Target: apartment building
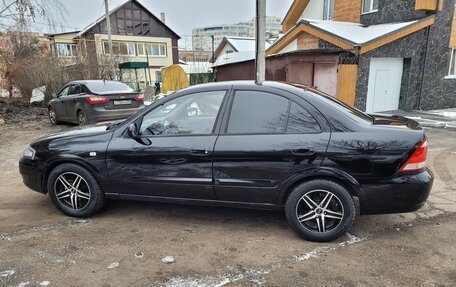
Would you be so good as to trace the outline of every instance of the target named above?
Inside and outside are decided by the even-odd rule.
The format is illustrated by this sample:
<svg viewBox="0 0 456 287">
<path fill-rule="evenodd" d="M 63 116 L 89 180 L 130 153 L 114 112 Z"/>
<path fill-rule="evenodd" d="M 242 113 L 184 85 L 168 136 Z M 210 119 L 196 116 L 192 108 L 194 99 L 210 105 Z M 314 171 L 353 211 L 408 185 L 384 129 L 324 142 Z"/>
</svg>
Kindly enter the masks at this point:
<svg viewBox="0 0 456 287">
<path fill-rule="evenodd" d="M 212 36 L 214 39 L 214 49 L 219 46 L 225 36 L 238 37 L 255 37 L 255 20 L 253 17 L 251 20 L 234 24 L 214 25 L 192 29 L 192 39 L 193 49 L 196 50 L 212 51 Z M 281 18 L 279 17 L 268 16 L 266 19 L 266 38 L 277 38 L 282 28 L 281 25 Z"/>
</svg>

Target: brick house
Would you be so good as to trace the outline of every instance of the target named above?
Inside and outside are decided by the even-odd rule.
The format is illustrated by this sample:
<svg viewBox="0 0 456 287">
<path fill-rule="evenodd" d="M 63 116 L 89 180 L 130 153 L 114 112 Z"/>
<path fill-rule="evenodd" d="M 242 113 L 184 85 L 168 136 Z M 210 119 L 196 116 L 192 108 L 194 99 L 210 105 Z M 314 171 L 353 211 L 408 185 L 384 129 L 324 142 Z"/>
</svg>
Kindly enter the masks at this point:
<svg viewBox="0 0 456 287">
<path fill-rule="evenodd" d="M 379 112 L 389 110 L 397 110 L 432 109 L 456 107 L 456 28 L 456 21 L 453 17 L 456 0 L 294 0 L 282 24 L 284 35 L 267 50 L 267 79 L 293 81 L 317 87 L 346 102 L 368 112 Z M 221 76 L 229 69 L 231 74 L 236 74 L 233 70 L 236 65 L 245 66 L 246 62 L 224 67 L 218 67 L 217 70 Z M 276 63 L 272 64 L 274 58 Z"/>
</svg>

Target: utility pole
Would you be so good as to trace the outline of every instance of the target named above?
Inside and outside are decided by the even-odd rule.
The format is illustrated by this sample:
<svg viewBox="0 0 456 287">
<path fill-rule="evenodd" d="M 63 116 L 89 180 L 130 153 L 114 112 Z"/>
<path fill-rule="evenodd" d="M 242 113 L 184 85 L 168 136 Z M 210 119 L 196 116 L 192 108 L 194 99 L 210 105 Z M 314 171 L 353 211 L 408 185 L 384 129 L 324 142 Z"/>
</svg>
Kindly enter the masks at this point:
<svg viewBox="0 0 456 287">
<path fill-rule="evenodd" d="M 113 53 L 113 49 L 111 33 L 111 26 L 109 14 L 108 0 L 104 0 L 105 8 L 106 20 L 108 36 L 108 42 L 109 48 L 110 62 L 112 65 Z"/>
<path fill-rule="evenodd" d="M 214 48 L 215 50 L 215 42 L 214 35 L 211 35 L 212 45 L 212 53 L 211 62 L 214 63 L 214 59 L 215 53 Z"/>
<path fill-rule="evenodd" d="M 265 80 L 266 67 L 265 66 L 265 46 L 266 38 L 265 40 L 266 26 L 266 0 L 256 0 L 256 27 L 255 31 L 256 35 L 256 47 L 255 70 L 256 74 L 255 81 L 258 84 L 262 84 Z"/>
</svg>

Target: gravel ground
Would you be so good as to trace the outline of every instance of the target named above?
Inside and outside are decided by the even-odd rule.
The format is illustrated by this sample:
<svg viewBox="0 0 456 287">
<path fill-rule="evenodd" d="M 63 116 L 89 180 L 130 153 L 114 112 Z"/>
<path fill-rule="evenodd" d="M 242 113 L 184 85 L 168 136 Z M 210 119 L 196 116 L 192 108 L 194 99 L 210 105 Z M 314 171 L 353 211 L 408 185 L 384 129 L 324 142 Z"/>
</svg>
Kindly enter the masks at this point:
<svg viewBox="0 0 456 287">
<path fill-rule="evenodd" d="M 415 213 L 393 215 L 363 216 L 357 220 L 351 232 L 335 242 L 321 244 L 304 241 L 297 237 L 288 226 L 283 212 L 112 201 L 101 213 L 90 219 L 81 220 L 65 217 L 53 207 L 48 197 L 31 191 L 22 184 L 17 162 L 23 150 L 32 140 L 49 133 L 76 128 L 71 126 L 50 126 L 40 108 L 14 107 L 10 113 L 5 105 L 0 105 L 0 115 L 7 123 L 0 126 L 0 286 L 278 286 L 456 286 L 456 213 L 456 132 L 448 129 L 427 129 L 430 145 L 429 162 L 437 177 L 427 206 Z M 26 116 L 17 115 L 26 109 Z"/>
</svg>

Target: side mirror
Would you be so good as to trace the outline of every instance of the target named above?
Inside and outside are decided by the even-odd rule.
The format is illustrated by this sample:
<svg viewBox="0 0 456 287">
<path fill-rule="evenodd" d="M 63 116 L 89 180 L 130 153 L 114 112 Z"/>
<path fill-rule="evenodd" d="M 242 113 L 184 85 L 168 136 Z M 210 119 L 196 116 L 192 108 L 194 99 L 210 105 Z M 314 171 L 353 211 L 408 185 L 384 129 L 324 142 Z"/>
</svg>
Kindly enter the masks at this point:
<svg viewBox="0 0 456 287">
<path fill-rule="evenodd" d="M 139 134 L 138 132 L 137 125 L 134 123 L 129 126 L 127 131 L 128 135 L 132 138 L 137 138 Z"/>
<path fill-rule="evenodd" d="M 54 93 L 51 93 L 52 98 L 57 98 L 58 97 L 57 93 L 53 92 Z"/>
</svg>

